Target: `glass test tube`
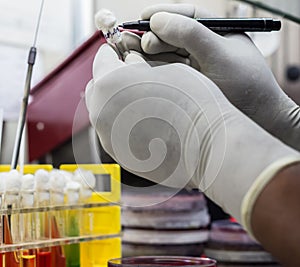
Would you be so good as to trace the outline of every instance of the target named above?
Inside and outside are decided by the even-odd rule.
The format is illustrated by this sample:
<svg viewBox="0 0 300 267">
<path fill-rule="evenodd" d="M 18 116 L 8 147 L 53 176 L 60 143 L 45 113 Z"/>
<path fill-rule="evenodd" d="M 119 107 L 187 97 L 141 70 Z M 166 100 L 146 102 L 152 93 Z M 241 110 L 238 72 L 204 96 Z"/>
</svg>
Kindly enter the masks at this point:
<svg viewBox="0 0 300 267">
<path fill-rule="evenodd" d="M 64 189 L 66 181 L 64 175 L 58 170 L 54 170 L 50 172 L 50 198 L 51 206 L 64 206 Z M 64 210 L 54 210 L 51 214 L 51 238 L 60 238 L 65 237 L 65 226 L 66 222 L 65 215 L 66 215 Z M 55 246 L 51 248 L 52 254 L 52 267 L 58 267 L 56 266 L 65 267 L 66 265 L 66 260 L 62 246 Z"/>
<path fill-rule="evenodd" d="M 80 191 L 80 203 L 86 203 L 91 202 L 91 196 L 96 184 L 96 180 L 95 176 L 92 171 L 78 168 L 74 173 L 74 180 L 81 184 Z M 81 211 L 82 225 L 81 223 L 80 233 L 84 236 L 90 236 L 95 235 L 94 222 L 94 218 L 95 208 L 83 208 Z M 85 250 L 86 256 L 89 260 L 88 264 L 92 266 L 97 266 L 97 259 L 93 256 L 99 254 L 94 250 L 98 250 L 97 241 L 90 241 L 85 244 L 89 247 Z"/>
<path fill-rule="evenodd" d="M 102 31 L 103 34 L 108 43 L 113 46 L 119 57 L 124 60 L 129 53 L 129 50 L 126 44 L 122 39 L 122 36 L 119 28 L 117 24 L 117 20 L 115 16 L 110 10 L 105 9 L 101 9 L 96 13 L 95 18 L 95 23 L 97 28 Z"/>
<path fill-rule="evenodd" d="M 21 182 L 21 175 L 15 169 L 5 174 L 4 180 L 5 178 L 5 191 L 3 201 L 4 210 L 7 212 L 3 217 L 3 227 L 4 231 L 3 240 L 4 244 L 11 244 L 20 242 L 20 234 L 19 215 L 20 191 L 19 193 Z M 5 266 L 16 267 L 20 266 L 19 255 L 18 251 L 11 252 L 5 252 Z"/>
<path fill-rule="evenodd" d="M 20 202 L 21 208 L 33 208 L 35 205 L 34 176 L 31 174 L 27 174 L 23 176 L 21 184 L 20 198 L 21 196 Z M 20 213 L 20 224 L 21 242 L 24 243 L 31 242 L 36 240 L 35 216 L 35 212 Z M 20 254 L 20 263 L 21 267 L 36 267 L 36 249 L 31 249 L 29 250 L 22 250 Z"/>
<path fill-rule="evenodd" d="M 66 229 L 65 231 L 67 236 L 71 237 L 80 236 L 80 210 L 71 208 L 66 211 Z M 80 267 L 80 246 L 78 243 L 76 244 L 65 245 L 66 265 L 68 267 Z M 66 186 L 66 198 L 67 196 L 66 205 L 75 205 L 79 203 L 80 184 L 73 181 L 69 181 Z"/>
<path fill-rule="evenodd" d="M 77 169 L 74 173 L 74 181 L 78 182 L 80 185 L 80 195 L 79 202 L 83 204 L 89 202 L 96 184 L 96 180 L 95 176 L 91 171 L 82 169 Z M 86 208 L 81 210 L 82 220 L 83 220 L 83 224 L 81 228 L 81 234 L 84 235 L 93 235 L 94 233 L 94 222 L 93 218 L 94 214 L 93 212 L 93 208 L 88 209 Z"/>
<path fill-rule="evenodd" d="M 21 267 L 36 267 L 36 255 L 32 254 L 26 254 L 26 252 L 22 251 L 21 259 L 20 264 Z"/>
<path fill-rule="evenodd" d="M 4 253 L 3 266 L 17 267 L 20 266 L 19 262 L 19 258 L 17 252 L 15 251 L 13 252 L 6 252 Z M 4 215 L 3 218 L 3 236 L 4 244 L 13 244 L 13 242 L 10 228 L 9 217 L 6 215 Z"/>
<path fill-rule="evenodd" d="M 48 209 L 46 208 L 50 206 L 50 196 L 49 181 L 50 177 L 49 172 L 41 169 L 36 171 L 35 176 L 35 183 L 36 199 L 37 207 L 41 209 L 36 213 L 36 238 L 40 241 L 47 240 L 51 238 L 51 230 L 50 213 Z M 51 267 L 52 263 L 52 258 L 51 251 L 50 247 L 46 247 L 42 248 L 37 248 L 37 267 Z"/>
</svg>

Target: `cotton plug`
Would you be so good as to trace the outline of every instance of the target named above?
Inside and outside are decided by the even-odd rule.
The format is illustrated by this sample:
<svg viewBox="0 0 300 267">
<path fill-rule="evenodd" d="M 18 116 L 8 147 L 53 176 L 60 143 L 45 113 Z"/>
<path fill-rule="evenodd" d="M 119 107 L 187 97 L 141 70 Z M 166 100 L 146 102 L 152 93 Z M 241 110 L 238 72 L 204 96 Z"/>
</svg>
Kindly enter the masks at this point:
<svg viewBox="0 0 300 267">
<path fill-rule="evenodd" d="M 80 183 L 73 181 L 71 181 L 66 184 L 66 192 L 68 200 L 68 204 L 77 204 L 79 200 L 79 195 L 80 187 L 81 187 Z"/>
<path fill-rule="evenodd" d="M 64 189 L 67 182 L 66 176 L 59 170 L 52 170 L 50 173 L 50 187 L 52 198 L 53 204 L 63 204 L 64 202 Z"/>
<path fill-rule="evenodd" d="M 35 185 L 35 180 L 34 175 L 30 174 L 25 174 L 27 175 L 23 175 L 22 179 L 21 188 L 22 200 L 21 198 L 22 206 L 25 207 L 32 207 L 34 204 L 34 195 L 33 193 Z"/>
<path fill-rule="evenodd" d="M 74 173 L 73 180 L 81 184 L 80 193 L 82 199 L 88 199 L 92 194 L 92 192 L 96 184 L 96 178 L 94 174 L 91 171 L 82 169 L 77 169 Z"/>
<path fill-rule="evenodd" d="M 41 189 L 45 190 L 49 189 L 49 184 L 50 176 L 48 171 L 41 169 L 40 169 L 35 172 L 35 177 L 36 189 Z"/>
<path fill-rule="evenodd" d="M 21 177 L 20 173 L 16 170 L 11 170 L 10 172 L 6 173 L 5 181 L 5 185 L 6 191 L 19 191 L 21 186 Z"/>
<path fill-rule="evenodd" d="M 5 195 L 6 193 L 5 200 L 6 204 L 10 204 L 17 203 L 19 200 L 19 193 L 21 185 L 21 177 L 20 173 L 16 170 L 11 170 L 11 171 L 5 174 L 4 173 L 5 185 Z"/>
</svg>

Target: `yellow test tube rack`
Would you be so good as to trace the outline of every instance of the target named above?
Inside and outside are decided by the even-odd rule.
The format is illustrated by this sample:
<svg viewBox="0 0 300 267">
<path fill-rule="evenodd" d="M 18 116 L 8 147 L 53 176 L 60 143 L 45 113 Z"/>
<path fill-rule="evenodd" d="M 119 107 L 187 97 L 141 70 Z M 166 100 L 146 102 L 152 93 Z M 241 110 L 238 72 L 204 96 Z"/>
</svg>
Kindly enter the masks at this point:
<svg viewBox="0 0 300 267">
<path fill-rule="evenodd" d="M 120 199 L 121 195 L 120 182 L 120 167 L 116 164 L 62 164 L 59 169 L 64 171 L 73 172 L 79 169 L 89 170 L 95 175 L 98 180 L 104 177 L 109 177 L 110 190 L 99 192 L 94 191 L 89 199 L 84 202 L 76 206 L 46 207 L 47 210 L 71 210 L 77 209 L 81 211 L 81 219 L 79 236 L 66 237 L 50 239 L 45 241 L 36 241 L 19 244 L 0 244 L 0 251 L 6 252 L 22 249 L 29 249 L 39 247 L 48 247 L 78 243 L 80 246 L 80 267 L 96 267 L 106 266 L 109 259 L 121 257 L 121 216 Z M 23 170 L 24 174 L 33 174 L 39 169 L 43 169 L 50 172 L 54 167 L 51 165 L 38 165 L 24 165 Z M 10 169 L 10 165 L 0 165 L 0 172 L 8 172 Z M 29 210 L 24 211 L 20 210 L 19 212 L 32 212 Z M 31 211 L 36 212 L 34 207 Z M 93 226 L 91 226 L 91 217 Z"/>
</svg>

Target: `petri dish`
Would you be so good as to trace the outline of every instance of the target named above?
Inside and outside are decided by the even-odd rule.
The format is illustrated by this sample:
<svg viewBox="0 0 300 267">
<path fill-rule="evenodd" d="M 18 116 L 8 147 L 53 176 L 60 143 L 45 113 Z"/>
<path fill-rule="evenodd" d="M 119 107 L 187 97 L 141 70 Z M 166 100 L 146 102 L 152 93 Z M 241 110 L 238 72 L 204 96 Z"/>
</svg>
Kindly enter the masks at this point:
<svg viewBox="0 0 300 267">
<path fill-rule="evenodd" d="M 108 267 L 172 267 L 176 266 L 189 267 L 217 267 L 215 260 L 209 258 L 195 257 L 188 257 L 166 256 L 139 256 L 137 257 L 129 257 L 125 258 L 113 259 L 108 261 Z"/>
<path fill-rule="evenodd" d="M 231 264 L 240 264 L 237 266 L 244 266 L 244 264 L 248 266 L 251 264 L 256 266 L 260 264 L 267 266 L 273 266 L 276 261 L 269 252 L 265 251 L 261 245 L 256 241 L 250 237 L 240 224 L 233 222 L 229 220 L 221 220 L 219 221 L 215 221 L 212 223 L 208 241 L 205 246 L 204 253 L 207 257 L 213 258 L 217 260 L 219 265 L 222 263 Z"/>
</svg>

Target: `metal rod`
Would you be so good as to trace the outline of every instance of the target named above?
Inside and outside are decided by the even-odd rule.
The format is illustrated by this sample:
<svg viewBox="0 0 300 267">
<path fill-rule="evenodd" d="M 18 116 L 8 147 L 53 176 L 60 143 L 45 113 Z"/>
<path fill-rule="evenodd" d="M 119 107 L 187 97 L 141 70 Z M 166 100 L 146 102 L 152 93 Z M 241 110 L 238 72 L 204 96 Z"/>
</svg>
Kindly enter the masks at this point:
<svg viewBox="0 0 300 267">
<path fill-rule="evenodd" d="M 11 169 L 16 169 L 19 157 L 21 143 L 24 127 L 26 120 L 28 101 L 29 96 L 31 87 L 31 83 L 33 68 L 34 62 L 35 64 L 36 55 L 37 51 L 35 45 L 36 45 L 41 19 L 44 4 L 44 0 L 42 0 L 41 3 L 36 27 L 35 31 L 34 36 L 33 46 L 30 48 L 27 62 L 28 64 L 26 77 L 24 89 L 24 94 L 18 122 L 16 135 L 14 147 L 11 164 Z"/>
<path fill-rule="evenodd" d="M 27 110 L 29 94 L 31 86 L 31 81 L 33 68 L 33 64 L 28 64 L 28 65 L 25 84 L 24 91 L 24 97 L 23 97 L 21 109 L 19 118 L 18 123 L 16 136 L 13 153 L 11 165 L 11 169 L 16 169 L 18 161 L 22 136 L 26 119 Z M 33 49 L 30 49 L 30 54 L 32 53 Z M 36 54 L 36 49 L 35 52 Z"/>
</svg>

